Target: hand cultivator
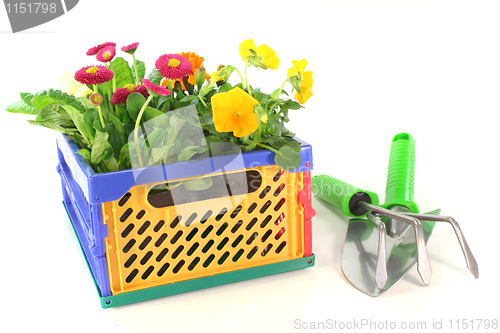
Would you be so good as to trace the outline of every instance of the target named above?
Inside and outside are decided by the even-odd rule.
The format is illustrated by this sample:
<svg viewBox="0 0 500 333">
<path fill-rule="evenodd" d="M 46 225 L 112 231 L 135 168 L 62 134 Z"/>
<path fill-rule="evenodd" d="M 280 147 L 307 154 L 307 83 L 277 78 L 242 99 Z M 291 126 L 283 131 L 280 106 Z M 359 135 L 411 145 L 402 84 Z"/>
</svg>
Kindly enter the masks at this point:
<svg viewBox="0 0 500 333">
<path fill-rule="evenodd" d="M 447 222 L 453 227 L 465 257 L 468 268 L 475 278 L 479 276 L 477 263 L 472 254 L 457 222 L 451 217 L 439 216 L 440 209 L 424 214 L 419 214 L 419 210 L 414 200 L 414 177 L 415 143 L 410 134 L 402 133 L 395 136 L 392 141 L 385 197 L 386 203 L 381 205 L 375 193 L 359 189 L 339 180 L 326 175 L 314 176 L 312 180 L 312 190 L 318 197 L 340 209 L 344 215 L 354 218 L 349 221 L 341 262 L 342 269 L 347 279 L 358 289 L 368 295 L 375 297 L 386 291 L 397 282 L 417 263 L 417 269 L 424 285 L 429 285 L 432 272 L 426 248 L 426 244 L 431 234 L 436 222 Z"/>
</svg>

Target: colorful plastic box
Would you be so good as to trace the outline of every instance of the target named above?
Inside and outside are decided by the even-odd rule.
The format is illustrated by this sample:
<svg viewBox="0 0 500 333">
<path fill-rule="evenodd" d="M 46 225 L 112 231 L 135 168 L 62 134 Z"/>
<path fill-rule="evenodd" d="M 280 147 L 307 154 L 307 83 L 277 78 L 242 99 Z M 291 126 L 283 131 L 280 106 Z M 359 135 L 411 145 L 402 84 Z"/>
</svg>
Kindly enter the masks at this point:
<svg viewBox="0 0 500 333">
<path fill-rule="evenodd" d="M 311 192 L 312 146 L 301 141 L 301 166 L 293 172 L 285 171 L 274 165 L 274 153 L 265 150 L 240 154 L 241 163 L 234 163 L 235 156 L 220 156 L 207 159 L 97 174 L 80 155 L 74 153 L 79 149 L 69 135 L 57 134 L 59 164 L 58 169 L 62 183 L 64 205 L 81 245 L 100 296 L 102 308 L 107 308 L 219 285 L 314 266 L 311 239 L 311 219 L 315 213 L 311 205 Z M 257 184 L 243 193 L 232 193 L 229 187 L 226 195 L 193 198 L 188 195 L 181 201 L 164 207 L 155 203 L 149 195 L 156 185 L 174 181 L 183 181 L 206 177 L 229 180 L 243 176 L 256 179 Z"/>
</svg>

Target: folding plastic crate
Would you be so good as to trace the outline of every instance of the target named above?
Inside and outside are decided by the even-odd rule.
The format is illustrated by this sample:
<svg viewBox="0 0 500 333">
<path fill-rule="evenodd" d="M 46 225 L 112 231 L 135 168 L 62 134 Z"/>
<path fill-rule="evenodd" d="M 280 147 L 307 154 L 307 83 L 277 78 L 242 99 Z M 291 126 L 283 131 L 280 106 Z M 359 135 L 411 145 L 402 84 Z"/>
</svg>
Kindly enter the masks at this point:
<svg viewBox="0 0 500 333">
<path fill-rule="evenodd" d="M 268 150 L 240 154 L 244 168 L 236 169 L 231 156 L 222 156 L 199 160 L 147 167 L 142 170 L 133 169 L 106 173 L 95 173 L 83 158 L 75 152 L 79 149 L 69 136 L 57 134 L 59 164 L 58 169 L 62 180 L 63 201 L 84 253 L 99 293 L 102 308 L 107 308 L 244 280 L 314 266 L 311 241 L 311 219 L 315 213 L 311 205 L 311 191 L 312 147 L 302 141 L 301 166 L 294 172 L 285 171 L 274 165 L 274 154 Z M 174 206 L 166 192 L 150 195 L 156 187 L 166 182 L 191 180 L 212 176 L 212 182 L 227 190 L 204 197 L 202 191 L 193 197 L 193 193 L 177 196 Z M 239 194 L 229 184 L 242 178 L 247 177 L 246 190 Z"/>
</svg>

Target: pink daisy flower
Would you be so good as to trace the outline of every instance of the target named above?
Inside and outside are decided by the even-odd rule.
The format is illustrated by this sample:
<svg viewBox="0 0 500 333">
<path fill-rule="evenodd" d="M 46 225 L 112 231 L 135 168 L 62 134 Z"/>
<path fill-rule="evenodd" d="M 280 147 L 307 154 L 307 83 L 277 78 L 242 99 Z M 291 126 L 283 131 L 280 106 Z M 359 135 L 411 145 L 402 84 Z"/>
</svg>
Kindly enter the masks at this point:
<svg viewBox="0 0 500 333">
<path fill-rule="evenodd" d="M 122 51 L 130 54 L 134 54 L 139 45 L 139 43 L 138 42 L 128 45 L 121 48 Z"/>
<path fill-rule="evenodd" d="M 96 106 L 101 104 L 103 100 L 103 96 L 97 93 L 95 93 L 91 95 L 89 99 L 92 104 Z"/>
<path fill-rule="evenodd" d="M 118 88 L 113 95 L 112 100 L 112 104 L 116 105 L 120 103 L 126 103 L 126 101 L 128 97 L 131 93 L 139 93 L 143 95 L 146 99 L 149 95 L 147 88 L 143 85 L 137 86 L 134 88 L 135 85 L 131 84 L 132 85 L 126 85 L 126 86 L 122 88 Z"/>
<path fill-rule="evenodd" d="M 192 74 L 192 65 L 187 58 L 177 54 L 166 54 L 159 57 L 155 64 L 158 70 L 162 75 L 168 79 L 174 80 L 181 79 L 187 75 Z"/>
<path fill-rule="evenodd" d="M 97 46 L 91 48 L 87 51 L 86 55 L 90 56 L 95 55 L 97 54 L 99 50 L 107 46 L 111 46 L 116 47 L 116 44 L 112 42 L 106 42 L 108 43 L 101 44 Z"/>
<path fill-rule="evenodd" d="M 171 93 L 167 88 L 153 84 L 152 82 L 147 79 L 142 79 L 142 81 L 143 85 L 147 88 L 150 94 L 155 94 L 165 96 L 169 96 Z"/>
<path fill-rule="evenodd" d="M 102 48 L 97 52 L 96 57 L 98 61 L 103 62 L 108 62 L 112 61 L 116 53 L 116 49 L 115 46 L 109 45 Z"/>
<path fill-rule="evenodd" d="M 113 79 L 114 75 L 112 71 L 101 65 L 97 65 L 95 66 L 90 66 L 84 67 L 75 73 L 74 79 L 81 83 L 86 85 L 101 84 L 109 81 Z"/>
</svg>

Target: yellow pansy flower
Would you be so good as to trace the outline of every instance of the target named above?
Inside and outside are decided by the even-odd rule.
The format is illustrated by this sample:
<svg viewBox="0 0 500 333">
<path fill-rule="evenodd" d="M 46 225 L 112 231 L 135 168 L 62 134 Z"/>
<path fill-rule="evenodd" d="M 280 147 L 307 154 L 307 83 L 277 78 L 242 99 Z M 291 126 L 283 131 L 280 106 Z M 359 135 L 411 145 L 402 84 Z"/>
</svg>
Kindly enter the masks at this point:
<svg viewBox="0 0 500 333">
<path fill-rule="evenodd" d="M 62 76 L 60 76 L 58 80 L 59 90 L 66 93 L 70 95 L 74 95 L 76 97 L 86 97 L 93 92 L 86 86 L 79 82 L 74 79 L 74 74 L 68 71 L 64 71 Z"/>
<path fill-rule="evenodd" d="M 297 91 L 294 96 L 295 99 L 301 104 L 305 104 L 307 101 L 313 94 L 311 91 L 313 84 L 313 79 L 312 74 L 314 74 L 310 71 L 307 71 L 302 73 L 302 81 L 299 86 L 300 88 L 300 93 Z"/>
<path fill-rule="evenodd" d="M 210 73 L 210 75 L 213 81 L 216 82 L 220 81 L 224 81 L 226 80 L 226 76 L 225 75 L 221 75 L 221 71 L 220 70 L 215 72 Z"/>
<path fill-rule="evenodd" d="M 255 56 L 250 50 L 256 51 L 257 55 L 261 57 L 260 63 L 262 63 L 266 68 L 276 70 L 279 66 L 279 59 L 276 54 L 274 50 L 268 46 L 263 44 L 257 47 L 256 48 L 253 39 L 245 40 L 239 45 L 239 52 L 244 62 L 246 62 L 249 56 Z"/>
<path fill-rule="evenodd" d="M 293 66 L 288 70 L 287 77 L 293 77 L 295 76 L 299 79 L 298 84 L 298 88 L 294 96 L 295 99 L 301 104 L 306 103 L 309 98 L 313 95 L 311 91 L 313 84 L 313 78 L 312 76 L 313 72 L 309 71 L 304 72 L 305 68 L 308 63 L 306 59 L 303 59 L 299 61 L 292 61 Z"/>
<path fill-rule="evenodd" d="M 74 96 L 77 98 L 82 97 L 86 97 L 92 94 L 94 92 L 86 86 L 84 85 L 83 85 L 75 91 Z"/>
<path fill-rule="evenodd" d="M 306 59 L 303 59 L 299 61 L 294 60 L 292 61 L 293 67 L 292 67 L 288 70 L 287 77 L 295 76 L 299 76 L 299 72 L 302 75 L 308 62 L 307 61 Z"/>
<path fill-rule="evenodd" d="M 237 86 L 227 92 L 217 93 L 211 99 L 213 114 L 213 120 L 215 128 L 218 132 L 233 132 L 233 135 L 237 137 L 243 137 L 253 133 L 258 129 L 259 125 L 254 110 L 254 106 L 259 102 Z"/>
</svg>

